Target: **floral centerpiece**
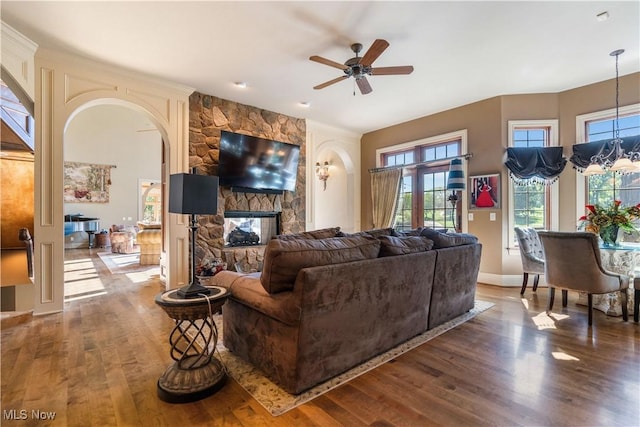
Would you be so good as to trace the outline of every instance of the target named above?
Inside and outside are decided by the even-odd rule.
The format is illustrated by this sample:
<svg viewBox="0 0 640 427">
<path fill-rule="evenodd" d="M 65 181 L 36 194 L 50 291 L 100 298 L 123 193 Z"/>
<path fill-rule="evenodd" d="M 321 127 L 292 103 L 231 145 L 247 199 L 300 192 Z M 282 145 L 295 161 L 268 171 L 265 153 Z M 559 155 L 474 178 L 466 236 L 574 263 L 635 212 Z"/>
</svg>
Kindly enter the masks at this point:
<svg viewBox="0 0 640 427">
<path fill-rule="evenodd" d="M 640 204 L 625 208 L 621 207 L 621 201 L 615 200 L 610 206 L 590 205 L 585 205 L 588 211 L 587 214 L 579 218 L 581 228 L 583 227 L 587 231 L 599 234 L 605 245 L 615 245 L 619 228 L 628 231 L 635 231 L 634 221 L 640 218 Z"/>
<path fill-rule="evenodd" d="M 203 284 L 208 281 L 208 278 L 212 277 L 221 271 L 226 269 L 228 265 L 219 258 L 204 257 L 200 262 L 196 270 L 196 275 L 198 278 L 200 283 Z"/>
</svg>

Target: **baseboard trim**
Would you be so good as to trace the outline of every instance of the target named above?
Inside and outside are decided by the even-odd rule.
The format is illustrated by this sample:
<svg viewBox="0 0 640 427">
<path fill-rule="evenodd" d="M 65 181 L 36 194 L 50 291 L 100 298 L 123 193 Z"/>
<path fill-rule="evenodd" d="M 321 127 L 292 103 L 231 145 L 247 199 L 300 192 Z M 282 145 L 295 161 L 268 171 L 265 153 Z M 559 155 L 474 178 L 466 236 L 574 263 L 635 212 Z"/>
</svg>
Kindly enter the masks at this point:
<svg viewBox="0 0 640 427">
<path fill-rule="evenodd" d="M 478 283 L 504 287 L 516 287 L 520 288 L 522 285 L 523 275 L 503 275 L 488 273 L 484 273 L 480 272 L 478 275 Z M 546 283 L 542 275 L 539 280 L 539 287 L 547 287 Z M 529 279 L 528 286 L 533 286 L 534 275 L 530 274 Z"/>
</svg>

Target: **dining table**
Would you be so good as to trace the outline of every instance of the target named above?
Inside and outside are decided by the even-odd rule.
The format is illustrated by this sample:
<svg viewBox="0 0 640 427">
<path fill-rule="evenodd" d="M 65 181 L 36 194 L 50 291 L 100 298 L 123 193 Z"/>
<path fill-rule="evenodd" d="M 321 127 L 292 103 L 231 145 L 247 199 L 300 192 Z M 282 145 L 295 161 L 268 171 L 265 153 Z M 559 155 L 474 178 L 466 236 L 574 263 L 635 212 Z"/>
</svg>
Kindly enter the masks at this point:
<svg viewBox="0 0 640 427">
<path fill-rule="evenodd" d="M 626 290 L 627 294 L 628 315 L 633 315 L 634 298 L 633 278 L 640 273 L 640 242 L 622 242 L 615 245 L 605 245 L 601 243 L 599 247 L 603 267 L 609 271 L 625 275 L 630 277 L 629 286 Z M 604 312 L 610 316 L 622 316 L 622 305 L 620 291 L 607 294 L 593 295 L 593 308 Z M 583 305 L 587 305 L 587 293 L 580 292 L 577 303 Z"/>
</svg>

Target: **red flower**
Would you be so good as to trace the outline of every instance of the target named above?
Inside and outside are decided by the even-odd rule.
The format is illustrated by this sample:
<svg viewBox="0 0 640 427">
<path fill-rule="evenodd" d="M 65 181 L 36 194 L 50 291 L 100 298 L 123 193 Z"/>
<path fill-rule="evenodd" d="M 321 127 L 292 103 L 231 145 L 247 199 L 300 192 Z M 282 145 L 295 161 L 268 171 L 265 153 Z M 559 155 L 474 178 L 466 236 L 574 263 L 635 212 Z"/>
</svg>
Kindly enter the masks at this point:
<svg viewBox="0 0 640 427">
<path fill-rule="evenodd" d="M 614 201 L 615 207 L 619 207 L 620 206 L 622 202 L 620 200 L 616 200 Z"/>
<path fill-rule="evenodd" d="M 596 212 L 594 205 L 586 205 L 586 208 L 590 211 L 595 214 Z"/>
<path fill-rule="evenodd" d="M 579 220 L 580 221 L 586 221 L 587 219 L 587 217 L 588 216 L 584 215 L 580 217 Z"/>
</svg>

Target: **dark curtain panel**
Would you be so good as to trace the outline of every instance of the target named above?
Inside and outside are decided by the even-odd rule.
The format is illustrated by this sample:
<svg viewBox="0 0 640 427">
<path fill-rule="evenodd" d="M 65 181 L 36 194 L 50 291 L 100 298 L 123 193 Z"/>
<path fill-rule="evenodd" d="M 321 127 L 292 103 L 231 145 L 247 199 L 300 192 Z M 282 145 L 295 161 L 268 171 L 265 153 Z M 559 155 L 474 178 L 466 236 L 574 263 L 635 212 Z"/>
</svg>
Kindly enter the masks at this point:
<svg viewBox="0 0 640 427">
<path fill-rule="evenodd" d="M 567 161 L 563 156 L 563 147 L 508 147 L 506 155 L 505 166 L 508 168 L 511 179 L 518 185 L 525 185 L 529 183 L 539 183 L 548 185 L 554 182 L 565 168 Z"/>
<path fill-rule="evenodd" d="M 606 144 L 612 140 L 609 139 L 603 140 L 573 145 L 573 153 L 570 159 L 570 161 L 578 171 L 583 172 L 589 165 L 593 156 L 599 154 L 601 150 L 605 156 L 610 152 L 612 147 L 608 144 Z M 631 152 L 640 152 L 640 136 L 633 136 L 621 138 L 623 140 L 622 147 L 627 154 Z"/>
</svg>

